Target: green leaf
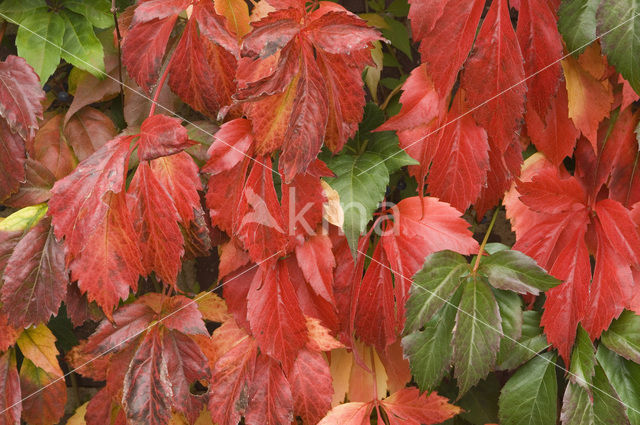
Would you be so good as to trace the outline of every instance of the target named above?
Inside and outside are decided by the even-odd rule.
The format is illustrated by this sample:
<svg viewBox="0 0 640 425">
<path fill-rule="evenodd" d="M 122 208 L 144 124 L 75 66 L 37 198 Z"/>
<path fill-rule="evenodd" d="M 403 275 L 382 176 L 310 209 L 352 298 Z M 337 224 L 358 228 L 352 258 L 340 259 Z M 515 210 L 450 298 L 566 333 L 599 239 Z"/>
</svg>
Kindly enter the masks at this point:
<svg viewBox="0 0 640 425">
<path fill-rule="evenodd" d="M 562 282 L 549 275 L 532 259 L 519 251 L 509 250 L 505 250 L 497 252 L 482 260 L 478 271 L 486 275 L 491 285 L 499 289 L 508 290 L 520 293 L 530 293 L 534 295 L 538 295 L 540 291 L 546 291 L 558 285 Z"/>
<path fill-rule="evenodd" d="M 517 340 L 521 337 L 522 333 L 523 318 L 522 303 L 521 297 L 517 294 L 510 291 L 494 290 L 494 295 L 498 303 L 500 314 L 502 321 L 502 328 L 505 338 L 502 338 L 500 344 L 501 350 L 510 348 L 517 344 Z"/>
<path fill-rule="evenodd" d="M 379 153 L 382 158 L 386 158 L 384 163 L 388 170 L 389 174 L 392 174 L 404 166 L 411 165 L 416 165 L 420 163 L 408 155 L 404 150 L 399 147 L 399 141 L 397 136 L 394 131 L 374 132 L 369 137 L 369 142 L 367 146 L 367 151 Z"/>
<path fill-rule="evenodd" d="M 608 350 L 604 345 L 599 345 L 596 356 L 599 363 L 603 369 L 609 381 L 623 403 L 627 406 L 626 411 L 631 424 L 634 425 L 640 425 L 640 365 L 634 363 L 619 356 L 612 351 Z"/>
<path fill-rule="evenodd" d="M 573 382 L 583 387 L 589 393 L 591 393 L 591 385 L 596 361 L 594 348 L 587 332 L 579 324 L 576 338 L 571 357 L 571 365 L 569 379 Z"/>
<path fill-rule="evenodd" d="M 517 371 L 507 382 L 502 389 L 499 402 L 500 425 L 555 425 L 557 413 L 557 386 L 555 366 L 556 355 L 548 352 L 534 358 Z"/>
<path fill-rule="evenodd" d="M 24 18 L 26 16 L 30 14 L 37 14 L 46 13 L 47 5 L 45 0 L 5 0 L 0 3 L 0 13 L 7 16 L 11 20 L 20 23 Z"/>
<path fill-rule="evenodd" d="M 352 251 L 356 250 L 359 237 L 365 229 L 373 214 L 383 199 L 389 180 L 389 174 L 385 165 L 381 162 L 383 158 L 376 153 L 366 152 L 359 156 L 341 155 L 331 158 L 327 164 L 337 177 L 326 179 L 327 183 L 340 195 L 340 203 L 344 213 L 344 220 L 343 229 Z"/>
<path fill-rule="evenodd" d="M 109 0 L 64 0 L 63 5 L 68 9 L 83 16 L 94 26 L 101 29 L 109 28 L 114 25 L 114 18 L 110 11 L 111 6 Z"/>
<path fill-rule="evenodd" d="M 549 346 L 540 326 L 540 321 L 541 313 L 536 311 L 524 311 L 523 316 L 522 335 L 517 344 L 505 344 L 506 339 L 502 338 L 500 351 L 498 354 L 496 370 L 510 370 L 515 369 L 535 356 L 535 355 Z"/>
<path fill-rule="evenodd" d="M 563 397 L 563 401 L 561 413 L 561 421 L 563 425 L 594 425 L 593 410 L 593 405 L 590 399 L 590 396 L 586 389 L 576 383 L 570 382 L 567 386 Z"/>
<path fill-rule="evenodd" d="M 593 378 L 594 386 L 598 389 L 594 391 L 594 423 L 597 425 L 603 425 L 614 424 L 627 425 L 630 423 L 625 411 L 625 407 L 620 400 L 619 396 L 609 381 L 602 367 L 596 364 L 594 379 Z"/>
<path fill-rule="evenodd" d="M 25 16 L 17 33 L 16 44 L 19 56 L 23 57 L 34 69 L 38 75 L 43 86 L 48 79 L 55 71 L 60 61 L 61 52 L 59 47 L 62 45 L 65 28 L 64 20 L 56 13 L 48 12 L 44 13 L 31 13 Z"/>
<path fill-rule="evenodd" d="M 630 84 L 636 92 L 640 92 L 640 57 L 637 53 L 640 49 L 640 0 L 603 0 L 597 11 L 597 33 L 602 34 L 601 41 L 602 49 L 608 60 L 616 69 Z"/>
<path fill-rule="evenodd" d="M 423 330 L 410 333 L 402 339 L 402 343 L 405 357 L 409 359 L 412 375 L 419 388 L 423 391 L 432 391 L 438 386 L 450 367 L 453 348 L 451 344 L 455 322 L 456 310 L 455 305 L 459 300 L 459 295 L 452 300 L 452 304 L 447 305 L 433 316 L 424 326 Z"/>
<path fill-rule="evenodd" d="M 26 207 L 19 210 L 10 215 L 1 221 L 0 222 L 0 231 L 5 231 L 9 232 L 16 231 L 27 231 L 37 224 L 42 217 L 47 213 L 47 204 L 38 204 L 38 205 Z"/>
<path fill-rule="evenodd" d="M 359 134 L 362 135 L 370 134 L 374 130 L 385 122 L 385 116 L 384 111 L 381 110 L 379 106 L 374 103 L 369 102 L 365 105 L 363 114 L 363 118 L 359 125 Z"/>
<path fill-rule="evenodd" d="M 384 21 L 388 24 L 389 28 L 382 28 L 382 33 L 386 39 L 390 41 L 392 46 L 396 48 L 412 59 L 411 44 L 409 37 L 408 27 L 403 23 L 387 16 Z"/>
<path fill-rule="evenodd" d="M 81 69 L 89 72 L 99 78 L 103 78 L 105 74 L 105 67 L 103 58 L 104 54 L 102 45 L 94 32 L 93 27 L 89 21 L 82 16 L 72 12 L 64 11 L 61 15 L 65 23 L 65 28 L 63 46 L 61 53 L 61 57 L 68 62 Z"/>
<path fill-rule="evenodd" d="M 636 363 L 640 363 L 640 317 L 633 312 L 625 310 L 618 319 L 613 322 L 608 329 L 601 335 L 601 342 L 611 350 L 631 361 Z"/>
<path fill-rule="evenodd" d="M 485 281 L 470 275 L 466 280 L 456 319 L 456 325 L 453 344 L 454 375 L 457 381 L 461 395 L 486 376 L 494 367 L 502 331 L 498 305 L 490 287 Z"/>
<path fill-rule="evenodd" d="M 574 53 L 576 56 L 583 52 L 587 45 L 596 40 L 596 11 L 598 6 L 599 0 L 564 0 L 561 4 L 558 13 L 559 17 L 558 22 L 558 28 L 566 44 L 568 51 Z"/>
<path fill-rule="evenodd" d="M 419 331 L 442 307 L 452 296 L 460 285 L 462 276 L 469 271 L 468 263 L 462 255 L 451 251 L 441 251 L 429 255 L 426 259 L 421 270 L 414 275 L 409 299 L 406 304 L 406 315 L 405 332 Z"/>
<path fill-rule="evenodd" d="M 495 375 L 491 374 L 474 388 L 473 388 L 461 399 L 457 403 L 464 411 L 459 415 L 473 425 L 484 425 L 488 423 L 498 423 L 498 401 L 500 389 L 500 383 Z"/>
<path fill-rule="evenodd" d="M 498 252 L 511 249 L 506 245 L 501 243 L 494 242 L 492 243 L 487 243 L 485 246 L 485 250 L 488 254 L 492 255 Z"/>
</svg>

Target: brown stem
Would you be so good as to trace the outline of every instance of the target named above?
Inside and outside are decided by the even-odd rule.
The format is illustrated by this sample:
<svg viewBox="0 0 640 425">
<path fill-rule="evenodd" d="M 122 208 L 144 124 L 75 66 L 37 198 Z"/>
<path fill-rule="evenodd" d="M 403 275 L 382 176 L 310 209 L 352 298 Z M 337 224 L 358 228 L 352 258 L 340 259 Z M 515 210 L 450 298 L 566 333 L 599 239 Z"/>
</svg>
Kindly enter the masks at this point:
<svg viewBox="0 0 640 425">
<path fill-rule="evenodd" d="M 112 0 L 111 7 L 111 12 L 113 16 L 117 40 L 118 64 L 119 79 L 120 91 L 120 97 L 122 106 L 124 107 L 124 86 L 122 70 L 122 63 L 121 44 L 122 38 L 118 22 L 116 0 Z"/>
</svg>

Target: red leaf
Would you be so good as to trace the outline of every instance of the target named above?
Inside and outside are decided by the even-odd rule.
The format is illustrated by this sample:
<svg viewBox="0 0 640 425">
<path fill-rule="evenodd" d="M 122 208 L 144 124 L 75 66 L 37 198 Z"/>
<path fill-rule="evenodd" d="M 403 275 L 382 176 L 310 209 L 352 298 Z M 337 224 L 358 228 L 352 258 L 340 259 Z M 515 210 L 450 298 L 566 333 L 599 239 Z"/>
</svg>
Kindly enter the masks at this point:
<svg viewBox="0 0 640 425">
<path fill-rule="evenodd" d="M 83 107 L 69 119 L 64 128 L 64 134 L 68 142 L 71 146 L 77 158 L 81 161 L 88 157 L 117 135 L 117 131 L 115 126 L 109 117 L 100 111 L 90 107 Z"/>
<path fill-rule="evenodd" d="M 190 423 L 194 423 L 201 411 L 204 404 L 203 398 L 190 393 L 190 385 L 199 380 L 209 380 L 210 372 L 207 366 L 207 359 L 198 346 L 191 338 L 177 331 L 166 331 L 163 336 L 162 346 L 163 350 L 162 355 L 166 363 L 172 390 L 171 402 L 175 409 L 184 414 Z"/>
<path fill-rule="evenodd" d="M 22 407 L 21 400 L 22 398 L 19 377 L 16 364 L 15 352 L 11 351 L 7 351 L 0 356 L 0 412 L 0 425 L 8 425 L 19 424 L 20 420 Z"/>
<path fill-rule="evenodd" d="M 20 185 L 25 179 L 25 169 L 26 155 L 24 141 L 18 134 L 11 131 L 8 125 L 4 120 L 0 120 L 0 201 L 3 201 L 13 193 L 17 191 Z"/>
<path fill-rule="evenodd" d="M 346 11 L 338 11 L 317 9 L 310 17 L 311 23 L 305 27 L 305 31 L 309 39 L 317 49 L 321 49 L 330 54 L 343 55 L 350 55 L 357 51 L 370 48 L 372 42 L 381 39 L 380 34 L 377 30 L 368 26 L 366 22 L 358 17 L 354 14 Z"/>
<path fill-rule="evenodd" d="M 213 142 L 208 150 L 207 154 L 209 159 L 202 169 L 202 171 L 213 175 L 230 170 L 246 157 L 252 155 L 254 141 L 252 133 L 251 122 L 242 118 L 238 118 L 223 124 L 214 136 Z"/>
<path fill-rule="evenodd" d="M 52 315 L 56 315 L 61 303 L 65 297 L 69 278 L 65 267 L 63 247 L 54 237 L 50 218 L 45 218 L 32 228 L 16 246 L 4 272 L 4 284 L 2 288 L 2 301 L 5 312 L 13 325 L 18 328 L 25 328 L 41 322 L 47 322 Z"/>
<path fill-rule="evenodd" d="M 237 221 L 235 233 L 243 243 L 253 261 L 258 263 L 272 257 L 279 252 L 284 255 L 284 249 L 287 243 L 287 239 L 282 214 L 273 182 L 270 158 L 264 157 L 254 164 L 248 177 L 237 209 Z"/>
<path fill-rule="evenodd" d="M 25 358 L 21 366 L 20 373 L 20 381 L 21 393 L 26 396 L 22 401 L 22 420 L 30 424 L 39 425 L 48 425 L 58 423 L 61 419 L 64 413 L 64 408 L 67 398 L 67 390 L 65 382 L 60 376 L 55 376 L 34 365 L 29 359 Z"/>
<path fill-rule="evenodd" d="M 484 6 L 484 2 L 476 0 L 439 0 L 435 2 L 428 0 L 413 0 L 410 5 L 409 17 L 416 41 L 420 42 L 420 53 L 427 70 L 441 99 L 446 99 L 457 77 L 458 72 L 466 60 L 476 35 L 476 31 Z M 486 84 L 490 80 L 485 80 L 482 84 Z"/>
<path fill-rule="evenodd" d="M 12 132 L 19 134 L 22 139 L 31 139 L 39 127 L 38 120 L 43 118 L 43 108 L 41 102 L 44 102 L 45 95 L 41 87 L 38 77 L 31 66 L 21 57 L 9 55 L 4 62 L 0 62 L 0 108 L 0 115 L 6 120 Z"/>
<path fill-rule="evenodd" d="M 332 379 L 330 370 L 327 362 L 321 353 L 313 352 L 305 349 L 300 352 L 294 364 L 290 374 L 291 390 L 294 402 L 294 410 L 296 415 L 301 417 L 307 423 L 318 423 L 331 408 L 331 401 L 333 393 Z"/>
<path fill-rule="evenodd" d="M 202 32 L 198 33 L 198 22 L 192 18 L 187 23 L 186 28 L 171 60 L 169 84 L 172 91 L 193 108 L 211 118 L 216 120 L 219 109 L 223 106 L 231 104 L 231 97 L 236 89 L 234 78 L 236 63 L 234 56 L 226 50 L 206 37 Z"/>
<path fill-rule="evenodd" d="M 118 194 L 108 193 L 101 198 L 108 208 L 103 217 L 96 217 L 96 225 L 82 242 L 82 246 L 91 247 L 73 255 L 70 265 L 72 280 L 78 280 L 78 285 L 82 292 L 87 293 L 88 301 L 95 301 L 104 311 L 108 316 L 121 299 L 127 298 L 130 289 L 136 290 L 139 275 L 143 272 L 140 260 L 141 255 L 137 244 L 137 238 L 123 193 Z"/>
<path fill-rule="evenodd" d="M 103 320 L 95 332 L 89 338 L 86 347 L 86 351 L 90 353 L 101 354 L 111 350 L 120 351 L 131 345 L 142 332 L 147 329 L 154 317 L 154 312 L 149 306 L 142 302 L 136 302 L 124 306 L 118 309 L 113 315 L 113 323 L 108 320 Z"/>
<path fill-rule="evenodd" d="M 326 196 L 323 189 L 321 179 L 317 176 L 311 174 L 315 163 L 312 163 L 305 174 L 299 174 L 289 183 L 282 183 L 282 211 L 287 220 L 286 227 L 292 243 L 296 244 L 300 244 L 304 242 L 305 238 L 316 234 L 317 227 L 322 222 L 323 214 L 323 205 L 326 201 Z"/>
<path fill-rule="evenodd" d="M 245 112 L 252 121 L 258 155 L 264 155 L 282 146 L 280 161 L 287 182 L 306 169 L 319 152 L 326 134 L 329 134 L 328 146 L 336 151 L 355 130 L 355 125 L 360 117 L 364 93 L 357 78 L 368 59 L 364 53 L 372 41 L 379 39 L 377 31 L 368 28 L 360 19 L 337 6 L 321 8 L 303 21 L 305 26 L 301 28 L 302 10 L 293 8 L 273 12 L 253 25 L 254 30 L 244 39 L 242 53 L 244 60 L 240 61 L 237 75 L 239 90 L 236 99 L 252 101 L 245 105 Z M 343 54 L 350 43 L 349 55 Z M 333 75 L 338 72 L 340 80 Z"/>
<path fill-rule="evenodd" d="M 486 175 L 489 164 L 489 146 L 487 142 L 487 134 L 484 129 L 478 126 L 470 115 L 464 115 L 467 111 L 460 91 L 453 102 L 453 106 L 447 114 L 446 121 L 451 123 L 439 131 L 439 139 L 427 180 L 429 191 L 431 195 L 439 198 L 461 211 L 465 211 L 478 197 L 482 188 L 486 183 Z M 428 169 L 430 164 L 424 162 L 422 166 Z"/>
<path fill-rule="evenodd" d="M 327 147 L 334 153 L 339 152 L 350 137 L 354 136 L 358 128 L 358 123 L 362 120 L 365 101 L 362 80 L 362 74 L 361 70 L 364 63 L 359 66 L 355 66 L 345 56 L 317 51 L 316 58 L 320 71 L 324 77 L 328 98 L 328 119 L 324 142 Z M 352 52 L 356 56 L 357 52 Z"/>
<path fill-rule="evenodd" d="M 20 334 L 21 330 L 15 329 L 8 324 L 8 320 L 5 314 L 0 310 L 0 351 L 2 352 L 7 351 L 9 347 L 13 346 L 16 342 Z"/>
<path fill-rule="evenodd" d="M 78 280 L 78 285 L 83 292 L 87 294 L 90 301 L 94 300 L 109 314 L 121 298 L 126 298 L 130 288 L 136 288 L 138 277 L 142 270 L 135 232 L 124 198 L 124 164 L 128 156 L 131 137 L 120 137 L 109 142 L 93 155 L 79 165 L 74 172 L 56 183 L 52 191 L 53 195 L 49 203 L 49 212 L 58 238 L 65 237 L 65 243 L 68 250 L 67 261 L 70 265 L 73 280 Z M 91 250 L 84 249 L 90 246 Z"/>
<path fill-rule="evenodd" d="M 186 226 L 192 221 L 196 220 L 198 216 L 204 215 L 198 192 L 202 187 L 198 171 L 198 167 L 191 156 L 185 152 L 180 153 L 156 159 L 150 162 L 151 169 L 158 180 L 170 196 L 179 214 L 181 223 Z"/>
<path fill-rule="evenodd" d="M 140 130 L 140 137 L 138 143 L 138 154 L 141 160 L 149 160 L 178 153 L 194 143 L 188 139 L 186 128 L 181 125 L 181 120 L 163 115 L 153 115 L 145 120 L 142 124 Z"/>
<path fill-rule="evenodd" d="M 366 271 L 361 284 L 357 305 L 355 324 L 357 334 L 365 343 L 373 345 L 381 352 L 396 339 L 398 319 L 396 316 L 393 281 L 390 268 L 386 266 L 388 261 L 381 242 L 376 247 L 370 264 Z"/>
<path fill-rule="evenodd" d="M 277 424 L 290 424 L 293 420 L 293 400 L 291 390 L 281 366 L 279 362 L 261 353 L 257 358 L 252 382 L 249 388 L 249 402 L 245 416 L 245 424 L 250 425 Z"/>
<path fill-rule="evenodd" d="M 491 150 L 496 150 L 501 153 L 505 152 L 511 143 L 517 140 L 517 135 L 524 112 L 526 87 L 523 83 L 524 77 L 523 59 L 511 21 L 507 0 L 497 0 L 492 3 L 479 33 L 474 47 L 461 78 L 461 86 L 466 92 L 470 105 L 480 108 L 474 110 L 473 115 L 479 124 L 487 130 Z"/>
<path fill-rule="evenodd" d="M 156 19 L 138 24 L 129 29 L 124 38 L 122 44 L 122 57 L 123 63 L 127 68 L 129 74 L 144 91 L 149 92 L 157 81 L 160 68 L 167 44 L 178 15 L 175 14 L 162 19 Z"/>
<path fill-rule="evenodd" d="M 336 265 L 335 259 L 333 254 L 331 241 L 328 236 L 319 234 L 311 237 L 302 244 L 296 247 L 295 252 L 297 263 L 301 270 L 306 280 L 317 295 L 331 303 L 335 303 L 333 292 L 333 270 Z"/>
<path fill-rule="evenodd" d="M 381 402 L 389 420 L 389 425 L 426 425 L 437 424 L 445 421 L 460 413 L 463 410 L 453 405 L 449 404 L 447 399 L 435 393 L 425 394 L 427 393 L 420 394 L 417 388 L 404 388 L 392 394 Z"/>
<path fill-rule="evenodd" d="M 156 326 L 149 331 L 141 342 L 132 360 L 125 377 L 122 398 L 128 422 L 134 425 L 142 424 L 155 425 L 164 425 L 168 423 L 171 415 L 171 403 L 173 394 L 167 361 L 163 354 L 163 347 L 160 332 Z"/>
<path fill-rule="evenodd" d="M 598 245 L 596 255 L 595 269 L 593 275 L 593 279 L 589 288 L 588 299 L 585 305 L 585 316 L 582 322 L 583 327 L 593 339 L 599 337 L 602 332 L 608 328 L 614 318 L 618 317 L 629 303 L 634 291 L 633 277 L 629 262 L 624 256 L 628 253 L 616 251 L 620 243 L 614 243 L 607 233 L 614 230 L 602 225 L 611 218 L 607 216 L 603 221 L 599 213 L 595 226 Z M 638 237 L 636 229 L 632 226 L 630 235 L 637 241 Z M 618 235 L 613 235 L 616 242 L 620 242 Z M 614 201 L 604 200 L 598 204 Z M 626 221 L 630 221 L 626 210 Z M 637 260 L 632 263 L 638 264 Z M 625 246 L 627 251 L 629 246 Z"/>
<path fill-rule="evenodd" d="M 527 82 L 527 112 L 534 110 L 544 121 L 553 98 L 557 91 L 562 73 L 561 66 L 558 61 L 563 57 L 563 46 L 561 37 L 557 27 L 557 20 L 551 4 L 545 0 L 521 0 L 518 17 L 517 36 L 524 60 L 525 75 L 529 78 Z"/>
<path fill-rule="evenodd" d="M 61 179 L 70 173 L 76 166 L 77 162 L 70 147 L 62 136 L 62 126 L 64 115 L 55 115 L 44 124 L 38 131 L 32 142 L 28 144 L 28 150 L 31 157 L 45 166 L 49 169 L 56 179 Z"/>
<path fill-rule="evenodd" d="M 578 181 L 573 177 L 561 179 L 558 170 L 554 168 L 545 168 L 537 172 L 532 178 L 530 182 L 522 182 L 517 186 L 521 194 L 520 200 L 534 211 L 549 214 L 555 214 L 583 210 L 587 200 L 586 193 Z"/>
<path fill-rule="evenodd" d="M 18 191 L 3 201 L 3 204 L 9 206 L 16 208 L 22 208 L 45 202 L 49 199 L 51 195 L 50 191 L 55 183 L 55 176 L 49 170 L 49 169 L 40 163 L 28 157 L 25 163 L 26 181 L 20 185 Z"/>
<path fill-rule="evenodd" d="M 229 170 L 221 172 L 211 177 L 208 182 L 208 188 L 205 200 L 211 219 L 212 224 L 228 234 L 234 234 L 234 222 L 235 218 L 238 214 L 237 208 L 228 208 L 231 206 L 237 207 L 243 194 L 243 186 L 237 182 L 244 182 L 249 164 L 249 160 L 244 160 Z M 257 167 L 262 167 L 258 163 Z"/>
<path fill-rule="evenodd" d="M 340 404 L 332 409 L 327 416 L 320 421 L 317 425 L 370 425 L 370 418 L 374 403 L 354 402 L 350 403 Z"/>
<path fill-rule="evenodd" d="M 261 265 L 252 282 L 248 295 L 248 318 L 252 333 L 255 337 L 261 350 L 265 353 L 282 362 L 286 370 L 290 369 L 299 351 L 306 343 L 308 338 L 304 317 L 301 310 L 285 264 L 282 260 L 276 263 L 270 262 Z"/>
<path fill-rule="evenodd" d="M 217 360 L 213 371 L 209 402 L 208 406 L 213 420 L 221 425 L 236 425 L 247 406 L 249 385 L 254 373 L 255 361 L 257 354 L 257 347 L 254 340 L 238 329 L 232 319 L 214 332 L 214 340 L 218 341 L 224 336 L 226 340 L 222 344 L 229 346 Z M 231 326 L 235 331 L 222 333 L 223 328 Z"/>
<path fill-rule="evenodd" d="M 142 162 L 138 167 L 128 190 L 128 200 L 129 208 L 133 214 L 135 233 L 138 237 L 138 243 L 141 253 L 141 260 L 145 277 L 155 270 L 157 276 L 167 284 L 175 286 L 178 272 L 181 267 L 181 258 L 184 253 L 183 240 L 178 224 L 180 218 L 172 199 L 156 177 L 148 163 Z"/>
<path fill-rule="evenodd" d="M 640 236 L 636 225 L 632 220 L 629 211 L 619 203 L 608 199 L 604 199 L 596 204 L 594 210 L 597 216 L 599 224 L 602 226 L 602 232 L 609 242 L 611 247 L 614 252 L 631 265 L 636 265 L 640 264 Z"/>
<path fill-rule="evenodd" d="M 576 128 L 568 115 L 568 102 L 566 86 L 564 82 L 561 82 L 556 95 L 550 103 L 550 107 L 544 115 L 539 115 L 534 109 L 528 109 L 526 115 L 527 131 L 532 141 L 538 150 L 544 153 L 547 158 L 555 165 L 560 165 L 566 156 L 571 156 L 580 132 Z"/>
<path fill-rule="evenodd" d="M 162 19 L 170 16 L 179 14 L 182 10 L 186 9 L 190 2 L 189 0 L 149 0 L 139 4 L 136 8 L 133 16 L 132 25 L 136 25 L 136 24 L 150 21 L 154 19 Z"/>
</svg>

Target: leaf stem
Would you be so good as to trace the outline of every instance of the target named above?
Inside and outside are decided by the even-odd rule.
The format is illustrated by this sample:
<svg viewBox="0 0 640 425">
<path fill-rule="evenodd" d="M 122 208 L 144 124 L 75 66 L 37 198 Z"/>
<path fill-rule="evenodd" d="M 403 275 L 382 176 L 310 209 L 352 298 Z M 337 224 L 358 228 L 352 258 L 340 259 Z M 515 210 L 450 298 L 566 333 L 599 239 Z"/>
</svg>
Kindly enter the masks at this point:
<svg viewBox="0 0 640 425">
<path fill-rule="evenodd" d="M 157 105 L 160 93 L 168 76 L 170 67 L 170 66 L 169 62 L 166 67 L 156 88 L 149 114 L 149 118 L 150 117 L 155 114 L 155 110 Z"/>
<path fill-rule="evenodd" d="M 480 264 L 482 255 L 483 255 L 485 247 L 487 243 L 492 230 L 496 221 L 500 207 L 498 205 L 494 211 L 492 218 L 483 240 L 480 246 L 474 267 L 472 273 L 474 275 L 476 274 Z"/>
<path fill-rule="evenodd" d="M 382 105 L 380 107 L 381 110 L 385 110 L 393 97 L 402 89 L 403 85 L 404 84 L 400 84 L 394 88 L 386 98 Z"/>
</svg>

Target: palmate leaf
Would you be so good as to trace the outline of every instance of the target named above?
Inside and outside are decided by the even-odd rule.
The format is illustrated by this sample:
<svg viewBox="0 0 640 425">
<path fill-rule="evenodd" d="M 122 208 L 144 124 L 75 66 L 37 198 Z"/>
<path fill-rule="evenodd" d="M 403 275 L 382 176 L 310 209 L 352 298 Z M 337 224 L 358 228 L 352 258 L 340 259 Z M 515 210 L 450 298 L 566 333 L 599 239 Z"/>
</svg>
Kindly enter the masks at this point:
<svg viewBox="0 0 640 425">
<path fill-rule="evenodd" d="M 548 275 L 529 258 L 522 254 L 504 248 L 496 249 L 492 247 L 490 256 L 482 258 L 479 269 L 475 273 L 462 255 L 449 251 L 437 252 L 428 256 L 421 271 L 414 275 L 414 281 L 406 307 L 405 335 L 402 341 L 405 354 L 409 359 L 413 376 L 422 390 L 430 390 L 438 384 L 449 366 L 453 365 L 460 393 L 463 394 L 494 369 L 505 370 L 515 368 L 531 358 L 548 345 L 539 328 L 539 313 L 522 311 L 522 300 L 518 294 L 507 290 L 492 288 L 490 283 L 501 289 L 500 280 L 495 278 L 506 270 L 505 281 L 511 276 L 524 287 L 546 289 L 559 282 Z"/>
<path fill-rule="evenodd" d="M 524 294 L 529 293 L 537 296 L 541 291 L 544 292 L 560 284 L 561 282 L 548 274 L 532 259 L 519 251 L 511 250 L 505 250 L 496 253 L 483 260 L 480 265 L 479 271 L 486 274 L 491 285 L 499 289 L 508 290 Z"/>
</svg>

